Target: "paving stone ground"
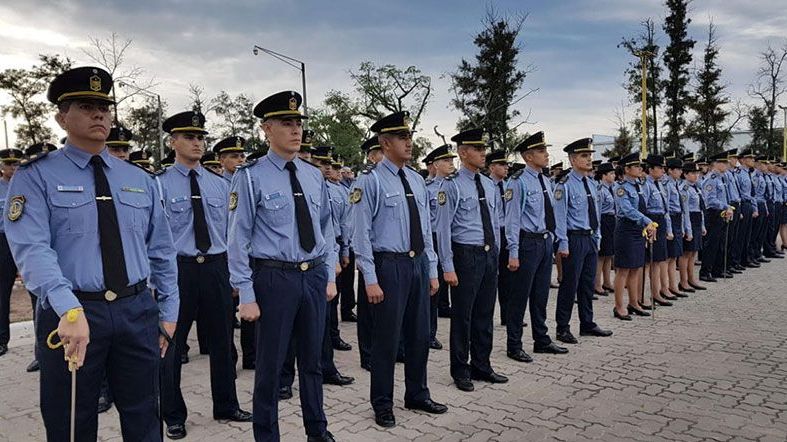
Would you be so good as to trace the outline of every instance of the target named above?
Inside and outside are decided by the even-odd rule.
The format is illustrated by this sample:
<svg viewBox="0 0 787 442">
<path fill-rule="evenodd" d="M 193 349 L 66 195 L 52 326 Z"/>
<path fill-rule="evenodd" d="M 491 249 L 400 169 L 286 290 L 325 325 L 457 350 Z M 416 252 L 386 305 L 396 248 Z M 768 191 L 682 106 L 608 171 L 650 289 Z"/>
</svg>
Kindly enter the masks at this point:
<svg viewBox="0 0 787 442">
<path fill-rule="evenodd" d="M 358 381 L 349 387 L 325 386 L 325 407 L 330 429 L 340 441 L 525 441 L 552 440 L 573 441 L 596 440 L 687 441 L 714 440 L 786 441 L 787 433 L 787 262 L 778 260 L 694 295 L 672 307 L 658 309 L 656 319 L 645 318 L 626 323 L 611 318 L 612 298 L 602 298 L 594 304 L 598 324 L 615 332 L 612 338 L 581 338 L 566 356 L 537 355 L 533 364 L 520 364 L 505 357 L 505 329 L 496 325 L 492 365 L 511 380 L 503 385 L 477 383 L 474 393 L 461 393 L 450 383 L 448 349 L 430 354 L 429 379 L 433 399 L 450 405 L 448 414 L 433 416 L 403 409 L 403 367 L 398 363 L 395 397 L 396 428 L 385 430 L 376 427 L 368 401 L 369 375 L 359 367 L 354 324 L 341 323 L 342 337 L 353 345 L 353 352 L 336 352 L 337 365 L 344 374 L 354 376 Z M 38 404 L 38 375 L 23 372 L 32 355 L 30 327 L 16 325 L 10 353 L 0 359 L 0 441 L 34 441 L 45 440 Z M 187 423 L 190 441 L 252 440 L 251 424 L 222 424 L 211 419 L 207 357 L 192 354 L 192 362 L 184 366 L 183 389 L 190 413 Z M 282 440 L 306 440 L 302 429 L 296 384 L 295 398 L 280 404 Z M 114 409 L 100 417 L 100 440 L 121 440 L 117 414 Z M 238 394 L 243 408 L 251 410 L 252 371 L 239 371 Z M 439 319 L 439 339 L 447 344 L 448 319 Z M 550 291 L 550 332 L 554 335 L 554 290 Z"/>
</svg>

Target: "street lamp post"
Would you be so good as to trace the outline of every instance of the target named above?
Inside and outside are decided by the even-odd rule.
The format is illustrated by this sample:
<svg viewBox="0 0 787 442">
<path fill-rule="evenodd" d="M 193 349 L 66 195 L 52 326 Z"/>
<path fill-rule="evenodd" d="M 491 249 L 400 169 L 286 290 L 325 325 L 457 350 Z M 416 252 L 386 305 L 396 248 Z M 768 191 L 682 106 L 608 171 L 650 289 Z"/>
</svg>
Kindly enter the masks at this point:
<svg viewBox="0 0 787 442">
<path fill-rule="evenodd" d="M 647 157 L 647 140 L 648 136 L 647 119 L 647 68 L 648 58 L 654 55 L 653 53 L 646 51 L 640 51 L 635 54 L 640 57 L 641 71 L 641 151 L 641 157 L 643 158 Z"/>
<path fill-rule="evenodd" d="M 254 44 L 252 51 L 255 56 L 261 51 L 283 62 L 296 69 L 300 70 L 301 74 L 304 115 L 308 117 L 308 110 L 306 88 L 306 84 L 305 63 L 302 61 L 277 52 Z"/>
<path fill-rule="evenodd" d="M 162 104 L 160 95 L 151 92 L 129 83 L 121 81 L 117 82 L 120 87 L 128 87 L 133 89 L 139 93 L 150 98 L 155 98 L 157 101 L 157 122 L 159 146 L 160 153 L 159 160 L 163 159 L 165 156 L 165 147 L 162 126 L 163 115 Z"/>
<path fill-rule="evenodd" d="M 780 104 L 779 108 L 783 111 L 784 115 L 783 134 L 783 154 L 782 161 L 787 161 L 787 106 L 781 106 Z"/>
</svg>

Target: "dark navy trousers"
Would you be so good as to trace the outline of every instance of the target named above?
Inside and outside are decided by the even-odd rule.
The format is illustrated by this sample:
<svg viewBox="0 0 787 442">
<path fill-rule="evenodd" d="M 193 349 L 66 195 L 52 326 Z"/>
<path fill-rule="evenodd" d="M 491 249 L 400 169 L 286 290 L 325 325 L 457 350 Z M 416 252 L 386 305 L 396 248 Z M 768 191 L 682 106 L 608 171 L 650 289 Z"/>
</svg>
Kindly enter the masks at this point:
<svg viewBox="0 0 787 442">
<path fill-rule="evenodd" d="M 357 324 L 356 322 L 360 363 L 363 366 L 368 366 L 371 362 L 371 340 L 372 333 L 368 299 L 365 288 L 365 282 L 362 273 L 358 272 L 357 310 Z"/>
<path fill-rule="evenodd" d="M 562 258 L 563 277 L 558 292 L 556 311 L 557 334 L 570 330 L 570 323 L 575 299 L 577 300 L 580 323 L 580 331 L 589 330 L 595 328 L 592 303 L 593 292 L 597 263 L 598 252 L 594 238 L 590 235 L 576 234 L 568 232 L 569 256 Z"/>
<path fill-rule="evenodd" d="M 706 209 L 705 214 L 705 223 L 707 234 L 703 239 L 703 254 L 700 275 L 706 275 L 719 274 L 722 268 L 721 259 L 724 256 L 719 252 L 724 250 L 725 230 L 727 224 L 720 215 L 721 211 L 717 209 Z"/>
<path fill-rule="evenodd" d="M 0 233 L 0 344 L 8 344 L 10 337 L 10 299 L 13 287 L 17 274 L 17 267 L 12 256 L 6 237 L 5 233 Z"/>
<path fill-rule="evenodd" d="M 305 271 L 277 269 L 261 266 L 252 271 L 256 301 L 262 314 L 256 322 L 256 363 L 253 400 L 253 432 L 256 441 L 279 441 L 278 410 L 278 394 L 281 372 L 291 340 L 295 348 L 298 370 L 301 408 L 306 435 L 319 436 L 325 434 L 327 423 L 323 408 L 322 372 L 320 360 L 326 326 L 327 308 L 326 291 L 328 270 L 323 265 Z"/>
<path fill-rule="evenodd" d="M 391 410 L 393 405 L 394 367 L 401 337 L 404 343 L 405 359 L 405 402 L 420 402 L 430 398 L 427 382 L 427 364 L 429 349 L 429 265 L 425 252 L 413 258 L 403 255 L 396 256 L 375 253 L 374 260 L 378 282 L 384 294 L 382 303 L 368 305 L 371 322 L 371 380 L 370 399 L 375 412 Z"/>
<path fill-rule="evenodd" d="M 97 407 L 101 384 L 106 375 L 119 414 L 123 441 L 161 441 L 158 412 L 159 354 L 159 307 L 148 289 L 138 294 L 111 301 L 82 301 L 84 312 L 90 328 L 90 338 L 84 364 L 77 372 L 75 433 L 77 441 L 96 441 L 98 420 Z M 69 441 L 70 415 L 71 375 L 64 360 L 62 348 L 54 350 L 48 348 L 46 342 L 48 334 L 57 328 L 60 318 L 50 307 L 45 309 L 39 304 L 36 325 L 36 337 L 40 352 L 40 403 L 48 442 Z"/>
<path fill-rule="evenodd" d="M 735 243 L 733 247 L 731 256 L 733 261 L 735 264 L 744 265 L 751 262 L 749 248 L 749 244 L 751 239 L 753 206 L 750 202 L 743 201 L 741 204 L 740 213 L 742 218 L 739 222 L 737 235 L 735 239 Z M 697 234 L 695 231 L 694 233 L 695 237 Z"/>
<path fill-rule="evenodd" d="M 339 374 L 334 362 L 334 352 L 329 333 L 329 324 L 330 314 L 326 314 L 326 328 L 324 332 L 321 356 L 321 365 L 323 378 L 330 376 L 334 376 Z M 296 357 L 295 348 L 295 344 L 291 339 L 285 361 L 282 367 L 280 379 L 280 387 L 285 386 L 292 386 L 294 381 L 295 371 L 295 361 Z"/>
<path fill-rule="evenodd" d="M 453 297 L 452 301 L 450 335 L 450 371 L 453 379 L 469 379 L 472 372 L 478 374 L 490 374 L 492 370 L 489 360 L 493 341 L 493 321 L 495 301 L 495 289 L 497 277 L 498 255 L 495 246 L 486 252 L 482 246 L 468 246 L 454 243 L 452 247 L 454 268 L 458 276 L 459 283 L 452 292 Z"/>
<path fill-rule="evenodd" d="M 507 249 L 507 243 L 505 235 L 505 228 L 500 229 L 501 246 L 499 254 L 497 285 L 497 295 L 500 308 L 500 317 L 502 325 L 506 325 L 508 299 L 511 288 L 512 272 L 508 270 L 509 253 Z"/>
<path fill-rule="evenodd" d="M 512 284 L 507 307 L 507 352 L 515 352 L 523 349 L 522 342 L 522 325 L 526 308 L 529 302 L 532 334 L 536 346 L 547 346 L 552 342 L 548 335 L 548 329 L 546 323 L 546 310 L 549 293 L 552 269 L 553 241 L 551 234 L 533 234 L 522 232 L 519 245 L 519 269 L 513 273 Z"/>
<path fill-rule="evenodd" d="M 355 255 L 353 250 L 350 250 L 349 255 L 349 265 L 337 276 L 337 285 L 341 306 L 341 318 L 344 319 L 349 316 L 356 305 L 355 282 Z"/>
</svg>

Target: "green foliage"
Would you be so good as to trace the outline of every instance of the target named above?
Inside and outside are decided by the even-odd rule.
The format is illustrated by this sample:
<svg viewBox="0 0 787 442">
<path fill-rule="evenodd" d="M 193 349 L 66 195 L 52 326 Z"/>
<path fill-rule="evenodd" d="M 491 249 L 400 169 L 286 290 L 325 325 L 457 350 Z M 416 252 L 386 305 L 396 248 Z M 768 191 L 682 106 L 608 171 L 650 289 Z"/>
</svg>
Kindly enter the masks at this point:
<svg viewBox="0 0 787 442">
<path fill-rule="evenodd" d="M 691 102 L 691 95 L 688 88 L 690 79 L 689 69 L 692 59 L 691 52 L 696 42 L 686 34 L 691 20 L 687 15 L 687 11 L 690 0 L 666 0 L 665 4 L 669 12 L 665 19 L 663 29 L 671 41 L 664 51 L 664 64 L 668 72 L 664 85 L 664 89 L 666 120 L 665 125 L 667 132 L 664 138 L 665 143 L 664 150 L 664 155 L 682 155 L 680 140 L 686 125 L 685 114 Z"/>
</svg>

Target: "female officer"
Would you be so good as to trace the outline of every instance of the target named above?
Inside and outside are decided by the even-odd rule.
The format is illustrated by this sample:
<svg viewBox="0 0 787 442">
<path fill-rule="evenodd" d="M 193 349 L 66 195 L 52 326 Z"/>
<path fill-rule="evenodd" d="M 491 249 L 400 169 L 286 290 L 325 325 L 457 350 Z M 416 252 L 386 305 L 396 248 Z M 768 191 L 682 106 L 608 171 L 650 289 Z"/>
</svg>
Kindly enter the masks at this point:
<svg viewBox="0 0 787 442">
<path fill-rule="evenodd" d="M 615 181 L 615 171 L 612 163 L 604 163 L 599 166 L 594 178 L 599 184 L 597 195 L 598 195 L 598 206 L 600 207 L 601 219 L 600 227 L 601 233 L 601 241 L 599 249 L 594 291 L 595 295 L 607 296 L 609 292 L 613 292 L 611 276 L 611 270 L 613 261 L 614 251 L 615 211 L 615 203 L 614 192 L 612 188 Z"/>
<path fill-rule="evenodd" d="M 650 279 L 650 285 L 652 296 L 656 303 L 663 306 L 668 306 L 672 305 L 668 300 L 678 299 L 664 292 L 668 289 L 662 285 L 661 275 L 668 271 L 667 266 L 668 251 L 667 242 L 673 239 L 673 234 L 671 220 L 668 210 L 667 199 L 667 191 L 661 181 L 664 174 L 665 165 L 663 156 L 650 154 L 646 159 L 647 171 L 645 193 L 649 195 L 646 206 L 646 215 L 654 222 L 658 224 L 657 234 L 650 247 L 650 252 L 648 258 L 648 271 Z"/>
<path fill-rule="evenodd" d="M 693 293 L 697 290 L 705 290 L 705 287 L 700 286 L 696 280 L 694 268 L 697 253 L 702 248 L 702 238 L 707 233 L 704 224 L 704 203 L 701 192 L 698 186 L 699 170 L 695 163 L 687 163 L 683 166 L 684 182 L 680 188 L 687 198 L 686 204 L 689 213 L 690 227 L 683 241 L 683 253 L 678 262 L 680 274 L 680 282 L 678 288 L 683 292 Z"/>
</svg>

